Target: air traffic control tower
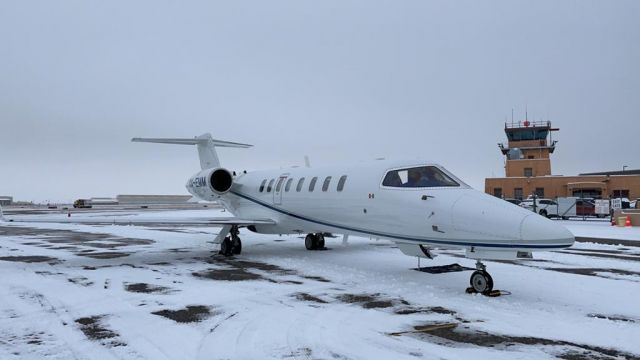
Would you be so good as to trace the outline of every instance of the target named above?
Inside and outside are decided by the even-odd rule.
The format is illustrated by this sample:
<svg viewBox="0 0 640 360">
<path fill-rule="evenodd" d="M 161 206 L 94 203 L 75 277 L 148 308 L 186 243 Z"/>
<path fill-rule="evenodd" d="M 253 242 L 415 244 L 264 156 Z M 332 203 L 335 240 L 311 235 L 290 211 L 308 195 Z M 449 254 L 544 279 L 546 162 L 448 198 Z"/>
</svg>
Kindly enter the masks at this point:
<svg viewBox="0 0 640 360">
<path fill-rule="evenodd" d="M 506 157 L 505 166 L 505 177 L 535 177 L 551 175 L 551 165 L 550 156 L 555 150 L 556 141 L 552 140 L 551 132 L 560 130 L 557 128 L 552 128 L 550 121 L 545 121 L 531 122 L 527 120 L 520 122 L 505 123 L 504 130 L 508 140 L 508 144 L 498 143 L 499 148 Z"/>
</svg>

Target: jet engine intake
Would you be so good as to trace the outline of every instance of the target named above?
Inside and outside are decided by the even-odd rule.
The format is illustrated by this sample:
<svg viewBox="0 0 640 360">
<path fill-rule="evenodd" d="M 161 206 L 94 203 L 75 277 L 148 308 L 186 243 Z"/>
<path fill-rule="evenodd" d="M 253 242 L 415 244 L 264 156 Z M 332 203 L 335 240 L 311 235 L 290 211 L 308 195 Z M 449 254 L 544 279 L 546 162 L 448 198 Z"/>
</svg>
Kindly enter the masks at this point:
<svg viewBox="0 0 640 360">
<path fill-rule="evenodd" d="M 233 176 L 231 172 L 223 168 L 213 168 L 209 169 L 203 170 L 190 178 L 186 185 L 186 189 L 195 197 L 205 200 L 215 200 L 230 190 L 233 184 Z"/>
</svg>

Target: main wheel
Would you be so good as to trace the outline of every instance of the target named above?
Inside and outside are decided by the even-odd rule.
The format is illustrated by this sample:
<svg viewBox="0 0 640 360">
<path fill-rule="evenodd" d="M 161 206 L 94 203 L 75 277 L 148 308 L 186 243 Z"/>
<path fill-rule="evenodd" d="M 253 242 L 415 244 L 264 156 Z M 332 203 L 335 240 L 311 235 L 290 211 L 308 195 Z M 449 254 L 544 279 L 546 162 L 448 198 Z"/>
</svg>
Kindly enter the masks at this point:
<svg viewBox="0 0 640 360">
<path fill-rule="evenodd" d="M 317 247 L 317 240 L 315 235 L 311 234 L 307 234 L 305 238 L 305 246 L 307 250 L 315 250 Z"/>
<path fill-rule="evenodd" d="M 470 284 L 475 291 L 479 293 L 485 293 L 490 292 L 493 288 L 493 281 L 490 275 L 485 271 L 475 271 L 471 276 L 470 280 Z"/>
<path fill-rule="evenodd" d="M 231 241 L 231 252 L 233 255 L 237 255 L 241 254 L 242 248 L 241 238 L 237 237 L 235 239 Z"/>
<path fill-rule="evenodd" d="M 323 234 L 319 233 L 317 234 L 316 235 L 317 242 L 316 245 L 316 249 L 324 249 L 325 245 L 325 239 Z"/>
<path fill-rule="evenodd" d="M 221 254 L 225 256 L 230 256 L 232 253 L 232 246 L 231 241 L 229 237 L 225 237 L 221 244 L 220 249 L 220 254 Z"/>
</svg>

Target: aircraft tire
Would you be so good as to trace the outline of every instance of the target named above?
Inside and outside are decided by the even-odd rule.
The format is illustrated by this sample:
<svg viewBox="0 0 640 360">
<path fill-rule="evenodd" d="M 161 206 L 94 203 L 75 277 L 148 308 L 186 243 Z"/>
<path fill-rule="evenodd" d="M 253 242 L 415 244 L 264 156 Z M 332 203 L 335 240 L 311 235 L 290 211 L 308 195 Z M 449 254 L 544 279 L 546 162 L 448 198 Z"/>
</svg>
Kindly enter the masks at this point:
<svg viewBox="0 0 640 360">
<path fill-rule="evenodd" d="M 233 255 L 237 255 L 241 254 L 242 248 L 242 243 L 240 238 L 238 237 L 231 242 L 231 252 Z"/>
<path fill-rule="evenodd" d="M 221 244 L 220 249 L 220 254 L 228 257 L 232 255 L 232 248 L 231 241 L 229 237 L 225 237 Z"/>
<path fill-rule="evenodd" d="M 318 233 L 315 237 L 316 237 L 316 249 L 324 249 L 325 247 L 325 239 L 323 234 Z"/>
<path fill-rule="evenodd" d="M 316 250 L 317 248 L 317 239 L 315 235 L 313 234 L 307 234 L 305 238 L 305 246 L 307 250 Z"/>
<path fill-rule="evenodd" d="M 476 292 L 481 293 L 487 293 L 493 291 L 493 281 L 490 275 L 486 271 L 482 271 L 478 270 L 473 273 L 470 278 L 470 285 Z"/>
</svg>

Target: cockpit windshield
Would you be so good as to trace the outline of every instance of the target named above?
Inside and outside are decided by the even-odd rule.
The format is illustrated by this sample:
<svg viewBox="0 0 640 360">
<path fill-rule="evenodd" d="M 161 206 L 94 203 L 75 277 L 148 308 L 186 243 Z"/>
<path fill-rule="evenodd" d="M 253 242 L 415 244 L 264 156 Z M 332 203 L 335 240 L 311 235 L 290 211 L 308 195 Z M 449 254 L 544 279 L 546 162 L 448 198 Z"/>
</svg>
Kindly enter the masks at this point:
<svg viewBox="0 0 640 360">
<path fill-rule="evenodd" d="M 385 176 L 382 185 L 386 187 L 413 188 L 434 187 L 455 187 L 460 185 L 450 177 L 435 166 L 419 166 L 421 167 L 416 167 L 392 170 L 388 171 Z"/>
</svg>

